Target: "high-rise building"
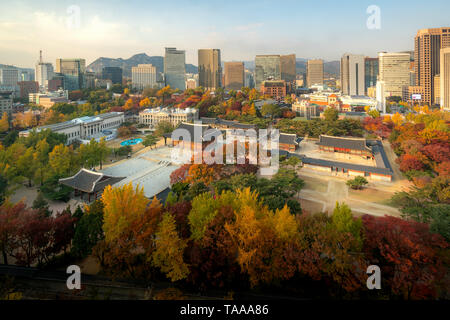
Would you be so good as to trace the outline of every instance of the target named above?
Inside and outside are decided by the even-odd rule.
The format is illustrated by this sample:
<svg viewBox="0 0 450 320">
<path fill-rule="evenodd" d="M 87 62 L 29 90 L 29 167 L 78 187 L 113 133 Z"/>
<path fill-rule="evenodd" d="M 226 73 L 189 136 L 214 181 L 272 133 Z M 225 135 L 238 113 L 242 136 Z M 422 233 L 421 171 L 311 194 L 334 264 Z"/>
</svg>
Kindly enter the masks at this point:
<svg viewBox="0 0 450 320">
<path fill-rule="evenodd" d="M 4 90 L 0 91 L 0 119 L 4 112 L 11 114 L 13 109 L 13 91 L 2 91 Z"/>
<path fill-rule="evenodd" d="M 222 78 L 222 74 L 221 59 L 220 49 L 198 49 L 198 62 L 199 82 L 199 86 L 203 87 L 209 90 L 215 90 L 223 86 L 221 82 Z"/>
<path fill-rule="evenodd" d="M 86 63 L 85 59 L 75 59 L 56 59 L 56 73 L 60 73 L 64 75 L 64 85 L 66 90 L 78 90 L 83 88 L 85 82 L 84 78 L 86 70 Z"/>
<path fill-rule="evenodd" d="M 224 62 L 224 86 L 226 90 L 241 90 L 245 83 L 244 78 L 244 62 Z"/>
<path fill-rule="evenodd" d="M 309 60 L 308 59 L 306 68 L 307 70 L 307 86 L 310 87 L 313 85 L 323 85 L 324 83 L 324 67 L 323 60 L 319 59 L 315 59 L 317 60 Z"/>
<path fill-rule="evenodd" d="M 5 67 L 7 68 L 0 68 L 0 85 L 3 87 L 16 87 L 19 80 L 19 74 L 20 74 L 18 69 L 9 67 Z"/>
<path fill-rule="evenodd" d="M 384 83 L 385 97 L 394 96 L 402 97 L 404 87 L 409 87 L 410 83 L 410 53 L 394 52 L 395 53 L 379 52 L 379 73 L 378 80 L 383 81 Z"/>
<path fill-rule="evenodd" d="M 280 55 L 257 55 L 255 58 L 255 87 L 259 89 L 263 81 L 268 80 L 281 80 L 281 59 Z"/>
<path fill-rule="evenodd" d="M 292 54 L 288 55 L 281 55 L 280 58 L 280 65 L 281 79 L 287 82 L 287 83 L 291 83 L 295 82 L 296 78 L 296 56 L 295 54 Z"/>
<path fill-rule="evenodd" d="M 430 104 L 433 104 L 437 101 L 434 101 L 434 77 L 438 74 L 440 74 L 440 50 L 450 47 L 450 27 L 440 28 L 422 29 L 418 31 L 415 40 L 415 56 L 414 60 L 415 64 L 415 76 L 416 86 L 419 86 L 423 87 L 423 93 L 422 102 Z"/>
<path fill-rule="evenodd" d="M 44 91 L 47 90 L 47 81 L 52 79 L 54 75 L 54 72 L 53 65 L 50 63 L 43 62 L 42 53 L 42 51 L 40 51 L 40 56 L 39 60 L 36 64 L 35 71 L 36 80 L 39 84 L 40 88 Z"/>
<path fill-rule="evenodd" d="M 83 88 L 91 89 L 95 88 L 95 79 L 96 77 L 94 72 L 86 72 L 85 74 Z"/>
<path fill-rule="evenodd" d="M 249 88 L 253 88 L 255 87 L 254 78 L 254 73 L 249 70 L 245 69 L 245 77 L 244 86 Z"/>
<path fill-rule="evenodd" d="M 164 67 L 165 85 L 169 85 L 173 89 L 177 88 L 184 91 L 186 86 L 185 81 L 185 75 L 186 71 L 185 66 L 185 50 L 178 50 L 175 48 L 165 48 Z"/>
<path fill-rule="evenodd" d="M 156 84 L 156 67 L 151 64 L 140 64 L 137 66 L 132 67 L 132 86 L 137 89 L 142 90 L 145 88 L 153 88 Z"/>
<path fill-rule="evenodd" d="M 103 67 L 102 72 L 102 79 L 105 80 L 112 80 L 110 81 L 114 84 L 122 84 L 122 79 L 123 73 L 122 68 L 118 67 Z"/>
<path fill-rule="evenodd" d="M 20 97 L 23 99 L 28 99 L 30 93 L 35 93 L 39 92 L 39 86 L 38 82 L 34 81 L 19 81 L 18 84 L 20 88 Z"/>
<path fill-rule="evenodd" d="M 341 59 L 340 70 L 341 89 L 344 95 L 365 95 L 365 58 L 363 55 L 347 54 L 349 53 L 343 55 Z"/>
<path fill-rule="evenodd" d="M 371 88 L 376 87 L 377 78 L 379 73 L 379 59 L 377 58 L 372 58 L 366 57 L 365 60 L 365 92 L 367 96 L 368 94 L 368 89 Z"/>
<path fill-rule="evenodd" d="M 450 46 L 449 48 L 441 49 L 440 54 L 440 103 L 441 109 L 446 111 L 450 111 Z"/>
</svg>

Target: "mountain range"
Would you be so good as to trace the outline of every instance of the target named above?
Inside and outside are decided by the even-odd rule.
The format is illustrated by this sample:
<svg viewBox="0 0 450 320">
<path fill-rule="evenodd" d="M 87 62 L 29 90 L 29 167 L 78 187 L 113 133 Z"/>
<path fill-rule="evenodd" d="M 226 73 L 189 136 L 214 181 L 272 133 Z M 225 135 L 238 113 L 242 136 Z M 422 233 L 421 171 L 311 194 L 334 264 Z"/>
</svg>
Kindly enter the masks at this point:
<svg viewBox="0 0 450 320">
<path fill-rule="evenodd" d="M 164 58 L 161 56 L 149 56 L 143 52 L 132 56 L 128 59 L 116 58 L 118 59 L 102 57 L 97 59 L 89 65 L 87 66 L 87 70 L 97 73 L 101 73 L 103 67 L 121 67 L 123 70 L 123 75 L 126 77 L 131 77 L 131 68 L 140 64 L 151 64 L 155 66 L 158 72 L 163 72 L 164 66 Z M 339 75 L 340 65 L 340 61 L 329 61 L 324 63 L 324 73 L 326 73 L 337 76 Z M 306 67 L 307 59 L 297 58 L 296 61 L 296 69 L 297 73 L 306 73 Z M 186 73 L 198 73 L 198 67 L 192 64 L 186 64 Z M 245 68 L 252 70 L 254 70 L 254 61 L 244 61 Z"/>
<path fill-rule="evenodd" d="M 164 68 L 164 58 L 161 56 L 149 56 L 145 53 L 141 53 L 132 56 L 128 59 L 116 58 L 118 59 L 111 58 L 101 57 L 97 59 L 86 67 L 88 71 L 90 71 L 101 74 L 103 67 L 121 67 L 123 71 L 123 76 L 127 77 L 131 77 L 131 68 L 140 64 L 151 64 L 157 68 L 157 72 L 163 72 Z M 191 64 L 186 64 L 186 73 L 198 73 L 198 68 Z"/>
<path fill-rule="evenodd" d="M 338 76 L 340 75 L 340 61 L 324 61 L 324 73 L 327 74 Z M 306 65 L 308 60 L 303 58 L 297 58 L 296 61 L 296 70 L 297 74 L 306 73 Z M 254 70 L 255 64 L 254 60 L 250 61 L 244 61 L 244 67 L 250 70 Z"/>
</svg>

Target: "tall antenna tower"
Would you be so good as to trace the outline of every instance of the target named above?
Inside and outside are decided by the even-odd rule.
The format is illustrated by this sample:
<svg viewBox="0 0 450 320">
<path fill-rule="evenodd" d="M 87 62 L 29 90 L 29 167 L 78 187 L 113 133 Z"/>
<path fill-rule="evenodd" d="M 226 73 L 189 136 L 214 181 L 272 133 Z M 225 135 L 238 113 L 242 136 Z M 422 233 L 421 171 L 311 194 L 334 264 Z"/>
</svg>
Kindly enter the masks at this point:
<svg viewBox="0 0 450 320">
<path fill-rule="evenodd" d="M 42 50 L 40 50 L 40 57 L 39 61 L 42 65 L 43 62 L 42 55 Z"/>
</svg>

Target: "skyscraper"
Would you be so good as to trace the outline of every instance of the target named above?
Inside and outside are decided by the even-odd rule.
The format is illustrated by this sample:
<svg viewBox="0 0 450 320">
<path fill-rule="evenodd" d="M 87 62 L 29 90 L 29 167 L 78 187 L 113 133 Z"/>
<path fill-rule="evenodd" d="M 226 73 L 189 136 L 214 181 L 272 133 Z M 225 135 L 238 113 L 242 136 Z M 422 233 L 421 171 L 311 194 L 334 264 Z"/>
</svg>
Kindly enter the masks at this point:
<svg viewBox="0 0 450 320">
<path fill-rule="evenodd" d="M 2 87 L 6 87 L 11 88 L 16 87 L 19 80 L 19 70 L 13 67 L 8 67 L 4 68 L 0 68 L 0 84 Z"/>
<path fill-rule="evenodd" d="M 255 58 L 255 87 L 259 89 L 263 81 L 268 80 L 281 80 L 281 59 L 280 55 L 257 55 Z"/>
<path fill-rule="evenodd" d="M 404 87 L 408 87 L 410 83 L 410 53 L 395 52 L 393 53 L 379 52 L 379 73 L 378 80 L 383 81 L 384 83 L 385 97 L 394 96 L 402 97 L 403 89 Z"/>
<path fill-rule="evenodd" d="M 38 62 L 37 63 L 35 68 L 36 80 L 39 84 L 40 88 L 44 89 L 43 90 L 47 89 L 47 81 L 52 79 L 54 75 L 54 70 L 52 64 L 43 62 L 42 53 L 42 51 L 40 51 L 40 57 Z"/>
<path fill-rule="evenodd" d="M 86 63 L 85 59 L 80 59 L 56 59 L 56 72 L 64 75 L 64 85 L 66 90 L 78 90 L 84 87 L 84 76 L 86 69 Z"/>
<path fill-rule="evenodd" d="M 440 50 L 446 48 L 450 47 L 450 27 L 443 28 L 422 29 L 418 31 L 415 40 L 415 76 L 416 86 L 422 87 L 423 93 L 422 102 L 430 104 L 435 103 L 434 98 L 434 77 L 440 73 Z"/>
<path fill-rule="evenodd" d="M 441 49 L 440 58 L 440 103 L 441 109 L 446 111 L 450 111 L 450 48 Z"/>
<path fill-rule="evenodd" d="M 293 83 L 296 79 L 296 56 L 295 54 L 292 54 L 288 55 L 281 55 L 280 58 L 280 65 L 281 79 L 289 83 Z"/>
<path fill-rule="evenodd" d="M 324 77 L 323 60 L 318 59 L 316 60 L 308 60 L 307 63 L 307 86 L 310 87 L 313 85 L 323 85 L 324 81 Z"/>
<path fill-rule="evenodd" d="M 186 71 L 185 68 L 185 50 L 178 50 L 175 48 L 165 48 L 164 67 L 165 85 L 169 85 L 173 89 L 177 88 L 184 91 L 185 89 L 185 75 Z"/>
<path fill-rule="evenodd" d="M 222 79 L 222 75 L 221 60 L 220 49 L 198 49 L 198 63 L 199 81 L 199 85 L 209 90 L 215 90 L 218 88 L 222 87 L 221 81 Z"/>
<path fill-rule="evenodd" d="M 107 80 L 112 80 L 110 81 L 114 84 L 122 84 L 122 80 L 123 72 L 122 68 L 118 67 L 103 67 L 102 72 L 102 79 Z"/>
<path fill-rule="evenodd" d="M 226 90 L 241 90 L 241 89 L 244 85 L 244 63 L 242 62 L 225 62 L 224 65 L 224 73 L 225 77 L 224 86 Z"/>
<path fill-rule="evenodd" d="M 366 57 L 365 60 L 365 92 L 366 96 L 368 93 L 368 89 L 376 86 L 377 79 L 379 72 L 379 59 L 377 58 L 372 58 Z"/>
<path fill-rule="evenodd" d="M 342 55 L 344 56 L 341 59 L 340 73 L 341 85 L 342 91 L 344 95 L 364 95 L 365 85 L 365 57 L 362 55 L 346 54 Z"/>
<path fill-rule="evenodd" d="M 137 66 L 132 67 L 132 84 L 133 88 L 135 88 L 139 90 L 143 90 L 145 88 L 153 88 L 156 84 L 156 67 L 151 64 L 140 64 Z"/>
</svg>

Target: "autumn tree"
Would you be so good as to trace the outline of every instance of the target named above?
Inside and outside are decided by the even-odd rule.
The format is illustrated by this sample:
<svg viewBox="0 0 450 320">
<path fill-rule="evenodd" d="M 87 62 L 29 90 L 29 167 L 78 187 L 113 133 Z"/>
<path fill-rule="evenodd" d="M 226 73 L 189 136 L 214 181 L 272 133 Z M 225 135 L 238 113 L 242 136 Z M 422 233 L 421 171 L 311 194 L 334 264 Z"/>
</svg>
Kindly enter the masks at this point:
<svg viewBox="0 0 450 320">
<path fill-rule="evenodd" d="M 0 120 L 0 132 L 5 132 L 9 130 L 9 121 L 8 114 L 5 112 L 4 112 Z"/>
<path fill-rule="evenodd" d="M 103 228 L 105 239 L 98 242 L 94 248 L 93 253 L 97 258 L 106 271 L 115 277 L 150 278 L 154 272 L 150 263 L 152 254 L 155 247 L 154 242 L 154 236 L 157 226 L 161 220 L 162 210 L 162 206 L 159 201 L 155 197 L 150 203 L 144 195 L 142 188 L 137 185 L 135 189 L 130 183 L 122 186 L 113 188 L 110 186 L 106 187 L 102 196 L 102 200 L 104 207 L 104 217 Z"/>
<path fill-rule="evenodd" d="M 438 286 L 439 282 L 445 274 L 442 259 L 439 253 L 444 249 L 448 248 L 448 244 L 438 235 L 430 233 L 428 225 L 411 221 L 406 221 L 392 216 L 378 217 L 366 215 L 362 218 L 365 233 L 364 250 L 368 264 L 376 264 L 380 266 L 382 271 L 382 287 L 389 288 L 394 296 L 398 296 L 404 299 L 420 299 L 435 298 L 439 296 Z"/>
<path fill-rule="evenodd" d="M 184 250 L 187 246 L 186 241 L 180 238 L 176 229 L 176 225 L 174 217 L 169 213 L 164 213 L 162 220 L 158 226 L 158 230 L 155 235 L 155 249 L 152 255 L 152 264 L 163 272 L 173 282 L 186 278 L 189 273 L 188 265 L 184 262 L 183 255 Z"/>
</svg>

